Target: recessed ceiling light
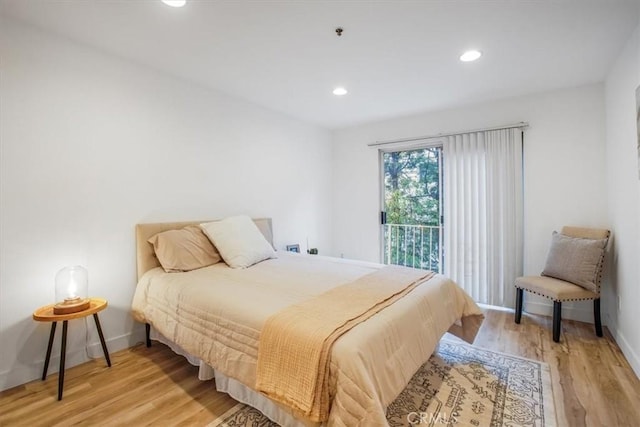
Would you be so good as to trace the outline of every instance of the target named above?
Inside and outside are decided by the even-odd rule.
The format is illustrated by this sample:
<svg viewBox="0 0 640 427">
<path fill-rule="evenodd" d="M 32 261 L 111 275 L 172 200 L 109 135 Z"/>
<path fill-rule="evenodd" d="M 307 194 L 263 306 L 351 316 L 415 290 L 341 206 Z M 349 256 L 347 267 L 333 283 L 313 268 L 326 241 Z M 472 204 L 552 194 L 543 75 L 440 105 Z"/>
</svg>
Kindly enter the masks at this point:
<svg viewBox="0 0 640 427">
<path fill-rule="evenodd" d="M 186 0 L 162 0 L 163 3 L 169 6 L 174 7 L 182 7 L 186 4 Z"/>
<path fill-rule="evenodd" d="M 337 96 L 342 96 L 347 94 L 349 92 L 343 87 L 338 87 L 333 90 L 333 94 Z"/>
<path fill-rule="evenodd" d="M 474 61 L 481 57 L 482 53 L 480 51 L 474 50 L 470 50 L 465 52 L 460 56 L 460 60 L 464 62 L 469 62 Z"/>
</svg>

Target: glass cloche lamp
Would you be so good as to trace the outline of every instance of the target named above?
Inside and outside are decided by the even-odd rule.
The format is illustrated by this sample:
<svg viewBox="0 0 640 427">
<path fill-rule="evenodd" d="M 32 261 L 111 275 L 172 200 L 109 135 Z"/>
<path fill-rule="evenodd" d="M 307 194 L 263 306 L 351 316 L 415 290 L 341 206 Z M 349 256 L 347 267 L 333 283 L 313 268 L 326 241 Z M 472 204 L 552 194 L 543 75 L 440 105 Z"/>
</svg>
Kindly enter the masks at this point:
<svg viewBox="0 0 640 427">
<path fill-rule="evenodd" d="M 79 312 L 90 308 L 90 300 L 88 297 L 88 272 L 83 266 L 74 266 L 66 267 L 57 272 L 55 279 L 55 289 L 56 303 L 53 308 L 54 314 L 60 315 Z"/>
</svg>

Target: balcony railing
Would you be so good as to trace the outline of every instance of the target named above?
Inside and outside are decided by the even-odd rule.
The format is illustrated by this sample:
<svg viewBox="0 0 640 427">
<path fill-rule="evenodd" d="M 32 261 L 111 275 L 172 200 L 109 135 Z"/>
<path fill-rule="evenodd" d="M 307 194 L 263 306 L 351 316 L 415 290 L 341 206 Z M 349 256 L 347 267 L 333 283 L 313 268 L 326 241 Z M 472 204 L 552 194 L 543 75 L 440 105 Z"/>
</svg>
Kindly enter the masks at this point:
<svg viewBox="0 0 640 427">
<path fill-rule="evenodd" d="M 436 272 L 441 272 L 442 264 L 442 227 L 438 226 L 410 225 L 392 224 L 384 224 L 384 230 L 385 246 L 384 259 L 384 263 L 432 270 Z"/>
</svg>

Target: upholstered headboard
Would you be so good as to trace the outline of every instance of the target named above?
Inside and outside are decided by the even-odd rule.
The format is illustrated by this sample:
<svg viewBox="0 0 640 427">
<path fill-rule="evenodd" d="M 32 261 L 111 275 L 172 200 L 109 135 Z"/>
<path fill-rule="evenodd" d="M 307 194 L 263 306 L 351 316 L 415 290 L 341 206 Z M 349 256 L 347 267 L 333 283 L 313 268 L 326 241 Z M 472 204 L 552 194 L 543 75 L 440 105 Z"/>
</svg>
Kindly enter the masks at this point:
<svg viewBox="0 0 640 427">
<path fill-rule="evenodd" d="M 161 266 L 154 252 L 153 247 L 147 240 L 156 234 L 164 231 L 183 228 L 189 225 L 195 225 L 213 221 L 211 220 L 205 220 L 201 221 L 192 221 L 164 223 L 158 223 L 136 224 L 136 245 L 137 267 L 137 277 L 139 281 L 143 274 L 153 268 Z M 269 243 L 273 246 L 273 235 L 271 218 L 253 219 L 256 224 Z"/>
</svg>

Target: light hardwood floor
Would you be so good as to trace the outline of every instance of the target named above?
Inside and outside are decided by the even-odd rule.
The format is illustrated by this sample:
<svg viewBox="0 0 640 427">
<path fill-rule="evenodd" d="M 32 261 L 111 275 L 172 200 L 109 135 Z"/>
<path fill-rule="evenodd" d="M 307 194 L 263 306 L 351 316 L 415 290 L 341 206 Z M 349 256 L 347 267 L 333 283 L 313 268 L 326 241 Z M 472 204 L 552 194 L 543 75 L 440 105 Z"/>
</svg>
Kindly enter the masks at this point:
<svg viewBox="0 0 640 427">
<path fill-rule="evenodd" d="M 100 425 L 157 426 L 176 425 L 197 426 L 206 425 L 237 403 L 225 394 L 217 393 L 212 382 L 197 381 L 197 370 L 162 344 L 155 343 L 148 349 L 141 345 L 111 355 L 112 368 L 107 368 L 103 358 L 66 370 L 64 400 L 57 402 L 57 374 L 49 375 L 46 381 L 35 381 L 0 393 L 0 426 Z M 521 325 L 514 324 L 512 312 L 487 310 L 485 320 L 474 345 L 546 362 L 550 365 L 558 422 L 557 426 L 640 426 L 640 382 L 607 331 L 604 338 L 597 338 L 590 324 L 568 321 L 562 321 L 561 343 L 554 343 L 551 338 L 551 318 L 524 314 Z"/>
</svg>

